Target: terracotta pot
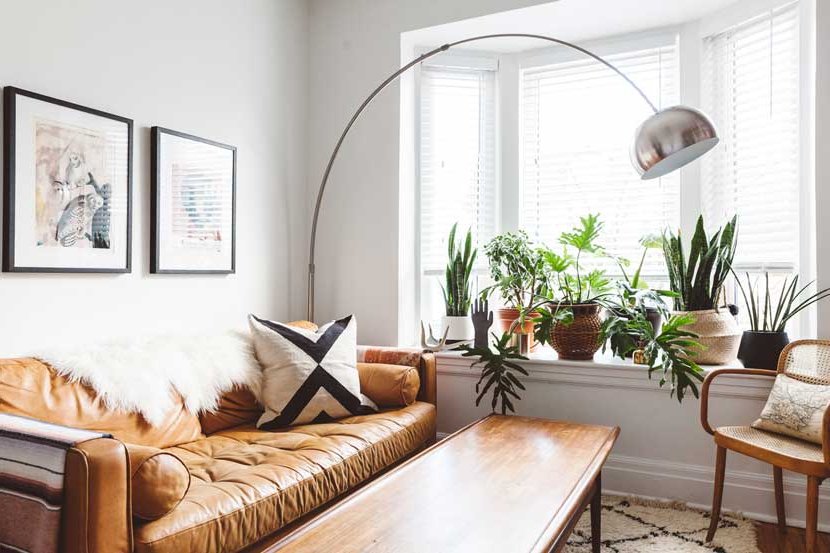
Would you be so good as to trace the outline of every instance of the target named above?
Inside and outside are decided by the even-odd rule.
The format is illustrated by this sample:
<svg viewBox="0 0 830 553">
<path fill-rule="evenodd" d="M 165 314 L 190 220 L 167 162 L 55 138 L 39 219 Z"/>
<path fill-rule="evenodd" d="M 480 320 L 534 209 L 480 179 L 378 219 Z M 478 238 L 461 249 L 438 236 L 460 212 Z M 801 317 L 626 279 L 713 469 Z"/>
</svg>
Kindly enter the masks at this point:
<svg viewBox="0 0 830 553">
<path fill-rule="evenodd" d="M 517 342 L 520 347 L 520 351 L 524 353 L 535 350 L 537 344 L 534 337 L 534 322 L 530 320 L 539 316 L 539 312 L 531 312 L 525 319 L 524 323 L 513 329 L 513 333 L 517 335 Z M 499 327 L 501 333 L 509 332 L 512 325 L 519 317 L 520 313 L 519 309 L 513 308 L 499 308 L 497 311 L 497 316 Z"/>
<path fill-rule="evenodd" d="M 681 327 L 698 335 L 697 341 L 705 347 L 694 356 L 694 360 L 699 364 L 710 365 L 720 365 L 730 363 L 737 358 L 742 332 L 733 316 L 728 309 L 724 308 L 719 310 L 683 311 L 673 312 L 674 315 L 690 314 L 696 319 L 695 323 Z"/>
<path fill-rule="evenodd" d="M 569 305 L 561 304 L 559 308 L 568 307 L 573 311 L 574 319 L 570 325 L 555 323 L 551 331 L 551 343 L 553 348 L 558 354 L 560 359 L 573 360 L 592 360 L 596 352 L 601 346 L 601 322 L 600 314 L 601 306 L 597 304 L 583 304 Z"/>
</svg>

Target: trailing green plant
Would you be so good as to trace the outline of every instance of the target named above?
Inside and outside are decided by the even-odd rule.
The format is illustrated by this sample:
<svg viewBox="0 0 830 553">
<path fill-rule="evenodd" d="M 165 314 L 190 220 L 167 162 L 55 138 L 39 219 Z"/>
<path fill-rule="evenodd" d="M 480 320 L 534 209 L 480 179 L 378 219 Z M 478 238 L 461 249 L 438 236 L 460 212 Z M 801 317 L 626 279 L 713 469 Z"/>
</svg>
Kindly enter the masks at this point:
<svg viewBox="0 0 830 553">
<path fill-rule="evenodd" d="M 525 232 L 521 230 L 515 233 L 509 232 L 498 235 L 483 247 L 489 262 L 490 276 L 495 283 L 481 292 L 482 297 L 486 297 L 497 290 L 508 307 L 524 310 L 533 303 L 535 298 L 543 292 L 545 284 L 544 275 L 544 264 L 541 251 L 533 245 Z"/>
<path fill-rule="evenodd" d="M 479 358 L 471 364 L 471 369 L 481 365 L 481 375 L 476 385 L 477 397 L 475 403 L 477 407 L 488 393 L 491 393 L 491 409 L 494 413 L 500 405 L 501 414 L 507 414 L 507 411 L 516 412 L 512 401 L 521 399 L 517 391 L 526 389 L 517 376 L 517 373 L 528 377 L 528 372 L 513 360 L 528 360 L 518 352 L 518 346 L 511 345 L 511 333 L 503 333 L 501 337 L 491 334 L 494 340 L 492 347 L 476 348 L 466 345 L 461 345 L 458 349 L 464 352 L 461 356 Z"/>
<path fill-rule="evenodd" d="M 784 332 L 788 321 L 804 309 L 830 296 L 830 288 L 826 288 L 805 296 L 815 281 L 811 281 L 799 288 L 799 278 L 796 274 L 791 280 L 786 276 L 778 296 L 774 297 L 770 290 L 769 273 L 765 271 L 764 276 L 765 285 L 763 293 L 751 279 L 749 273 L 745 273 L 746 281 L 746 287 L 742 284 L 739 276 L 735 273 L 735 278 L 746 305 L 752 331 Z"/>
<path fill-rule="evenodd" d="M 580 224 L 569 231 L 563 232 L 559 238 L 559 244 L 564 247 L 561 254 L 546 248 L 541 252 L 547 279 L 546 284 L 549 300 L 567 305 L 573 305 L 596 302 L 608 294 L 611 284 L 604 271 L 596 269 L 586 270 L 582 263 L 586 255 L 598 258 L 609 257 L 604 248 L 596 242 L 603 227 L 598 214 L 590 214 L 580 218 Z"/>
<path fill-rule="evenodd" d="M 455 237 L 457 226 L 457 222 L 451 228 L 448 239 L 448 260 L 445 272 L 445 281 L 442 285 L 442 290 L 447 316 L 467 316 L 471 306 L 472 297 L 470 280 L 478 249 L 472 247 L 472 236 L 469 228 L 463 243 L 457 245 Z"/>
<path fill-rule="evenodd" d="M 603 336 L 610 340 L 605 344 L 613 343 L 612 337 L 621 336 L 628 339 L 633 337 L 639 349 L 642 349 L 648 364 L 648 374 L 650 379 L 655 372 L 660 373 L 660 388 L 670 383 L 670 396 L 676 396 L 681 403 L 689 389 L 696 399 L 699 395 L 697 383 L 703 381 L 703 371 L 693 359 L 694 355 L 702 346 L 696 341 L 698 334 L 682 329 L 696 320 L 691 314 L 672 315 L 663 325 L 659 333 L 655 332 L 654 327 L 647 319 L 643 310 L 635 309 L 629 314 L 630 318 L 615 317 L 607 319 L 603 326 Z M 614 351 L 618 356 L 622 351 Z"/>
<path fill-rule="evenodd" d="M 603 322 L 602 331 L 602 338 L 606 343 L 603 349 L 610 348 L 612 353 L 622 358 L 630 356 L 634 350 L 642 347 L 645 338 L 640 331 L 640 321 L 646 321 L 654 327 L 654 323 L 650 318 L 649 310 L 653 310 L 661 322 L 669 318 L 670 314 L 663 297 L 666 292 L 655 290 L 633 288 L 629 282 L 617 282 L 618 294 L 615 300 L 606 302 L 608 314 Z"/>
<path fill-rule="evenodd" d="M 708 239 L 704 227 L 703 217 L 699 216 L 690 245 L 688 261 L 685 256 L 680 230 L 676 235 L 670 232 L 663 233 L 662 246 L 668 272 L 671 290 L 677 294 L 674 300 L 674 310 L 693 311 L 715 309 L 724 284 L 730 273 L 737 243 L 737 215 Z"/>
</svg>

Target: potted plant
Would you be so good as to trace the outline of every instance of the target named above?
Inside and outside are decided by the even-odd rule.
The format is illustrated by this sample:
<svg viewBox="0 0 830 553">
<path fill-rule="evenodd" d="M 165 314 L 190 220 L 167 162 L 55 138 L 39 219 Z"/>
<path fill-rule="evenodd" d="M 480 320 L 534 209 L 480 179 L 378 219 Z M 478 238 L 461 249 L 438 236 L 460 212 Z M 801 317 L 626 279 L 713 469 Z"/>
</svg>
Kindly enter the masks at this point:
<svg viewBox="0 0 830 553">
<path fill-rule="evenodd" d="M 625 282 L 622 291 L 621 298 L 625 300 L 630 304 L 640 303 L 644 308 L 648 319 L 653 325 L 655 333 L 659 333 L 662 324 L 668 313 L 665 309 L 665 305 L 661 297 L 674 297 L 674 292 L 663 290 L 658 290 L 653 294 L 642 293 L 651 289 L 642 277 L 642 270 L 649 250 L 662 250 L 662 239 L 660 235 L 650 234 L 640 238 L 639 243 L 644 248 L 636 269 L 630 277 L 626 269 L 629 263 L 627 259 L 616 257 L 616 261 Z"/>
<path fill-rule="evenodd" d="M 591 214 L 580 218 L 580 225 L 560 235 L 559 242 L 564 248 L 561 254 L 548 250 L 541 251 L 547 279 L 545 286 L 548 296 L 548 306 L 539 310 L 540 331 L 537 331 L 537 337 L 549 342 L 561 359 L 576 360 L 591 360 L 602 344 L 600 312 L 603 306 L 603 299 L 609 292 L 610 282 L 603 271 L 596 269 L 588 270 L 583 266 L 584 256 L 607 257 L 605 251 L 596 241 L 603 227 L 598 215 Z"/>
<path fill-rule="evenodd" d="M 799 288 L 799 276 L 794 276 L 791 281 L 786 276 L 780 292 L 775 299 L 770 289 L 769 273 L 764 273 L 765 288 L 763 294 L 751 280 L 749 273 L 746 273 L 746 288 L 741 282 L 740 278 L 735 274 L 736 282 L 742 294 L 749 315 L 750 330 L 744 331 L 740 343 L 738 358 L 745 367 L 775 369 L 781 352 L 790 341 L 785 329 L 787 322 L 804 309 L 830 296 L 830 287 L 806 296 L 813 282 Z"/>
<path fill-rule="evenodd" d="M 448 344 L 471 340 L 474 335 L 474 328 L 469 314 L 472 298 L 470 279 L 478 250 L 472 247 L 472 237 L 469 229 L 463 243 L 456 244 L 456 237 L 457 223 L 451 227 L 448 239 L 448 260 L 445 272 L 445 281 L 441 286 L 446 310 L 442 320 L 442 324 L 445 331 Z"/>
<path fill-rule="evenodd" d="M 741 332 L 730 310 L 718 310 L 718 303 L 724 283 L 730 272 L 735 253 L 737 216 L 733 218 L 710 238 L 705 234 L 703 216 L 699 216 L 690 245 L 688 261 L 685 256 L 681 234 L 665 233 L 662 238 L 663 249 L 670 282 L 671 291 L 675 293 L 674 302 L 675 315 L 691 315 L 685 329 L 699 336 L 698 340 L 702 347 L 695 355 L 695 361 L 699 364 L 725 364 L 736 358 L 740 341 Z"/>
<path fill-rule="evenodd" d="M 525 352 L 532 350 L 534 346 L 534 319 L 538 314 L 533 309 L 534 301 L 544 289 L 544 264 L 541 251 L 533 246 L 526 233 L 521 230 L 515 233 L 509 232 L 496 236 L 483 248 L 488 258 L 490 274 L 494 284 L 482 291 L 481 295 L 485 297 L 497 290 L 506 305 L 496 311 L 496 316 L 502 333 L 512 333 L 520 343 L 520 351 Z"/>
<path fill-rule="evenodd" d="M 624 357 L 628 350 L 619 348 L 616 344 L 635 343 L 635 363 L 640 356 L 642 364 L 647 365 L 650 379 L 655 371 L 660 371 L 660 387 L 670 383 L 670 395 L 675 395 L 681 403 L 688 389 L 697 398 L 699 394 L 697 383 L 703 381 L 703 371 L 694 359 L 694 353 L 700 349 L 697 335 L 687 329 L 695 321 L 690 314 L 671 315 L 658 332 L 648 319 L 646 311 L 642 304 L 628 306 L 627 302 L 621 302 L 627 312 L 624 317 L 612 315 L 603 322 L 603 336 L 615 355 Z"/>
</svg>

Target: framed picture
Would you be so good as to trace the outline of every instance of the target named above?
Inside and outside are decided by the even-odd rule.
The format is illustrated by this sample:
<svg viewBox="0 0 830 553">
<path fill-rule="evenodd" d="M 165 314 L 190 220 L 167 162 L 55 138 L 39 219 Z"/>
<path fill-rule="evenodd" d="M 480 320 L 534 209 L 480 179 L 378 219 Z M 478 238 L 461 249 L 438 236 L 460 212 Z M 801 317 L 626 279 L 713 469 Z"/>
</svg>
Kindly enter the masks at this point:
<svg viewBox="0 0 830 553">
<path fill-rule="evenodd" d="M 151 273 L 198 273 L 229 274 L 235 272 L 236 147 L 159 127 L 152 127 L 151 177 L 152 181 L 151 206 Z"/>
<path fill-rule="evenodd" d="M 132 120 L 12 87 L 5 87 L 4 92 L 4 204 L 3 270 L 13 272 L 83 272 L 126 273 L 131 271 Z"/>
</svg>

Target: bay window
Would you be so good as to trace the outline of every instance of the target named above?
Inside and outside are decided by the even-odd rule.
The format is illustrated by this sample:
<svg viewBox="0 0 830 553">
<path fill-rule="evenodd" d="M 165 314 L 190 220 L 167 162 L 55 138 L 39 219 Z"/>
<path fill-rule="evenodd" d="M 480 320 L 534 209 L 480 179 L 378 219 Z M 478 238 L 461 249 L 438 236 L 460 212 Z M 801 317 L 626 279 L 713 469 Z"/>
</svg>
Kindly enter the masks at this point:
<svg viewBox="0 0 830 553">
<path fill-rule="evenodd" d="M 479 247 L 499 232 L 523 229 L 534 241 L 557 249 L 557 237 L 588 213 L 598 213 L 606 226 L 600 241 L 610 253 L 638 262 L 643 250 L 639 239 L 671 229 L 690 233 L 699 214 L 703 214 L 708 229 L 716 229 L 737 213 L 739 229 L 736 269 L 758 275 L 771 270 L 780 283 L 784 275 L 811 273 L 810 226 L 804 222 L 807 181 L 803 170 L 805 146 L 800 4 L 766 2 L 775 8 L 737 20 L 711 19 L 702 23 L 583 43 L 629 76 L 659 108 L 681 103 L 700 106 L 714 121 L 722 142 L 699 163 L 656 180 L 640 181 L 628 160 L 635 127 L 650 114 L 649 108 L 624 80 L 600 63 L 565 48 L 457 56 L 419 69 L 418 87 L 419 249 L 419 320 L 437 322 L 444 309 L 439 285 L 446 259 L 446 234 L 456 221 L 461 233 L 470 227 Z M 668 283 L 661 251 L 648 252 L 642 275 L 652 287 L 663 287 Z M 614 278 L 622 276 L 616 264 L 609 260 L 596 264 Z M 481 251 L 476 279 L 486 279 L 486 261 Z M 790 332 L 796 335 L 810 332 L 805 319 Z M 733 289 L 728 300 L 743 303 Z"/>
</svg>

